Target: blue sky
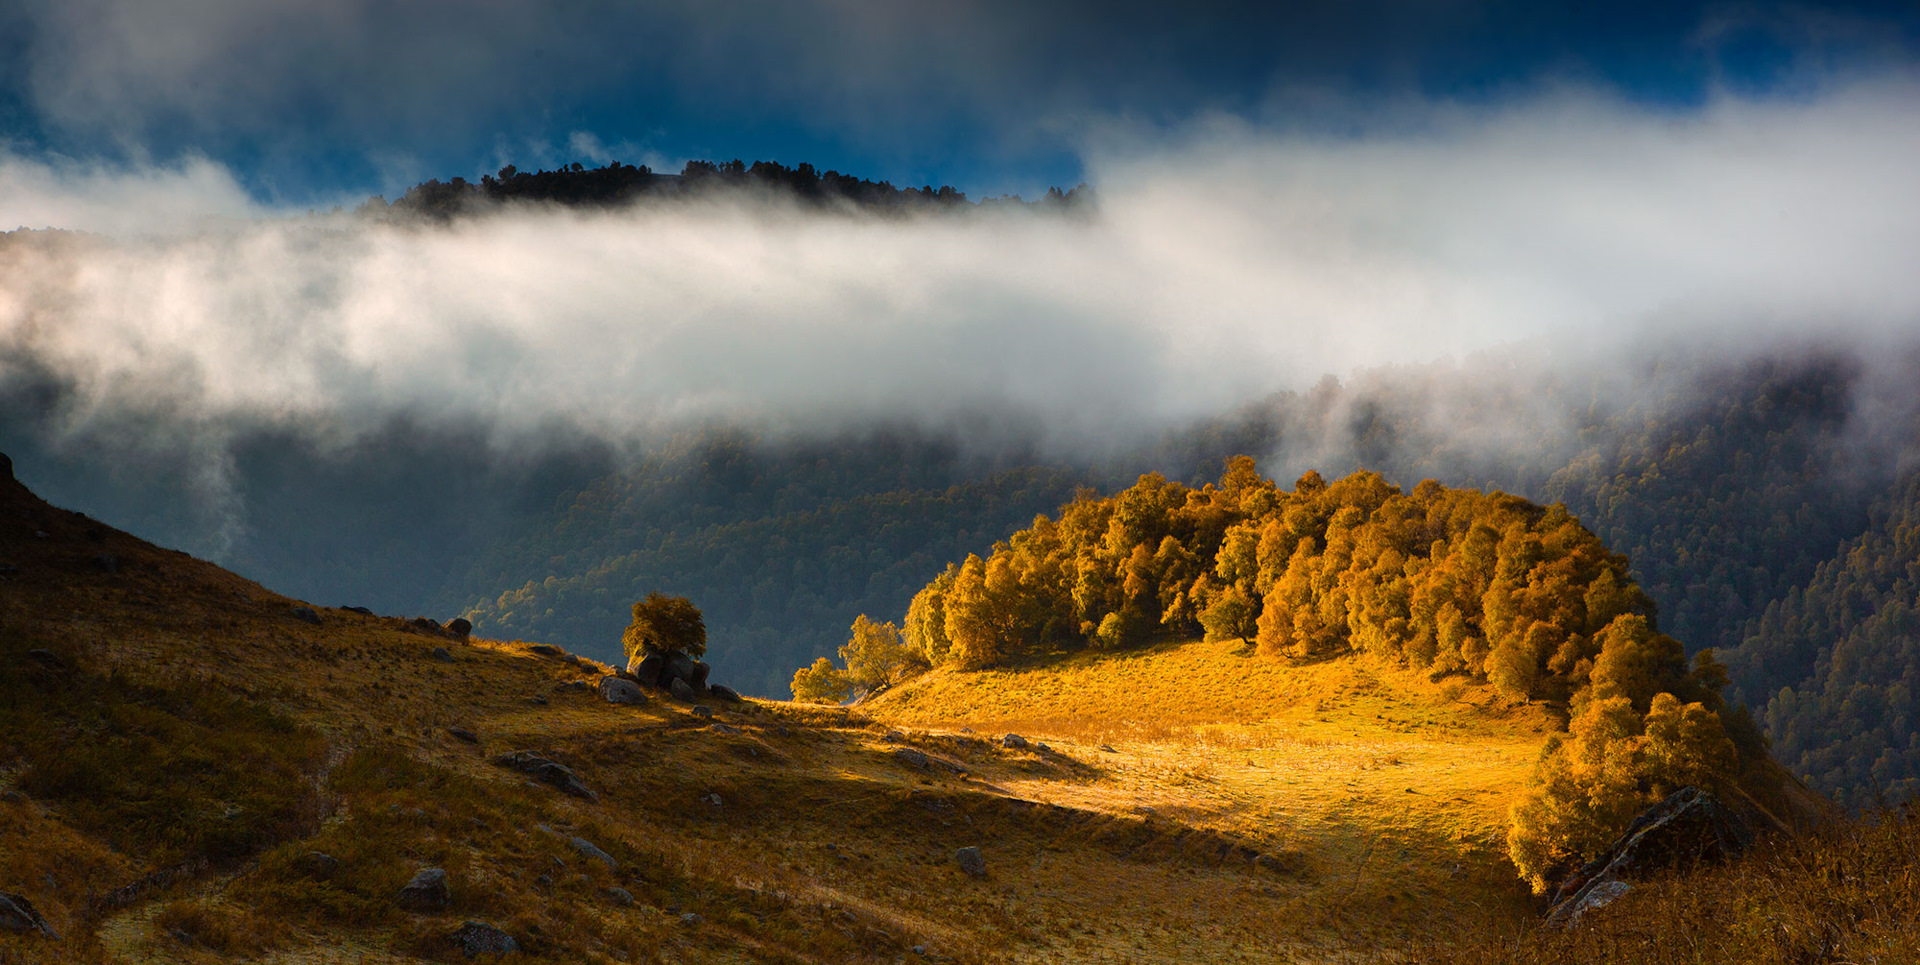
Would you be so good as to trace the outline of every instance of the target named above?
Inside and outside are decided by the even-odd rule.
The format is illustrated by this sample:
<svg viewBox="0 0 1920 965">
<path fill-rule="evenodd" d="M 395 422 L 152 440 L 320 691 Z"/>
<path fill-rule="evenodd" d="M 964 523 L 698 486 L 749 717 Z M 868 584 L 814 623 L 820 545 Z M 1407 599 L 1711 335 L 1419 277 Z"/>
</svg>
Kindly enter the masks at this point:
<svg viewBox="0 0 1920 965">
<path fill-rule="evenodd" d="M 1719 92 L 1788 99 L 1850 75 L 1909 70 L 1920 46 L 1920 5 L 1877 2 L 1820 5 L 1641 3 L 1449 3 L 1408 0 L 1274 4 L 1024 3 L 996 0 L 920 5 L 878 0 L 459 2 L 439 0 L 8 0 L 0 6 L 0 139 L 15 158 L 144 166 L 202 156 L 226 168 L 259 202 L 296 205 L 397 190 L 426 177 L 473 176 L 512 161 L 523 167 L 611 158 L 673 166 L 688 157 L 800 160 L 899 183 L 951 183 L 973 194 L 1037 191 L 1082 180 L 1087 144 L 1111 129 L 1174 130 L 1220 113 L 1266 128 L 1341 132 L 1390 125 L 1405 101 L 1498 103 L 1566 85 L 1600 90 L 1655 111 L 1689 111 Z"/>
</svg>

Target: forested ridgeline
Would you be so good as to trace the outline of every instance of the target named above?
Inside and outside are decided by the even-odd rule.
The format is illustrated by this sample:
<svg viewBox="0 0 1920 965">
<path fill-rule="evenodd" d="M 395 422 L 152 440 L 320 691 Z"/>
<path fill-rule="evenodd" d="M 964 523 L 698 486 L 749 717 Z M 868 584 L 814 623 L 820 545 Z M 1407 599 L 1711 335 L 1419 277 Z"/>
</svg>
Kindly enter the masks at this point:
<svg viewBox="0 0 1920 965">
<path fill-rule="evenodd" d="M 596 169 L 574 163 L 551 170 L 521 171 L 511 164 L 475 183 L 459 177 L 443 182 L 437 179 L 418 184 L 389 205 L 380 198 L 370 199 L 362 213 L 387 213 L 444 218 L 502 203 L 547 203 L 578 207 L 612 207 L 652 199 L 712 197 L 727 193 L 751 192 L 782 197 L 818 207 L 839 207 L 873 213 L 898 213 L 985 208 L 1008 208 L 1065 211 L 1088 202 L 1091 195 L 1085 184 L 1065 192 L 1053 187 L 1036 202 L 1006 195 L 973 201 L 952 186 L 903 187 L 833 171 L 820 171 L 807 162 L 790 167 L 771 161 L 744 162 L 737 159 L 727 162 L 689 160 L 678 174 L 659 173 L 646 166 L 612 161 Z"/>
<path fill-rule="evenodd" d="M 822 659 L 794 676 L 796 696 L 831 700 L 851 689 L 898 681 L 928 667 L 988 668 L 1051 650 L 1128 647 L 1158 637 L 1250 638 L 1262 659 L 1311 662 L 1363 651 L 1419 669 L 1487 684 L 1512 701 L 1546 701 L 1567 709 L 1568 732 L 1549 741 L 1528 799 L 1515 809 L 1508 847 L 1515 863 L 1537 888 L 1610 840 L 1635 814 L 1672 789 L 1689 784 L 1772 798 L 1782 777 L 1748 718 L 1723 703 L 1724 671 L 1707 652 L 1690 669 L 1681 643 L 1657 631 L 1651 602 L 1629 576 L 1627 563 L 1560 507 L 1544 508 L 1513 495 L 1449 488 L 1430 480 L 1406 492 L 1365 470 L 1329 484 L 1311 471 L 1288 493 L 1259 475 L 1251 458 L 1238 457 L 1217 483 L 1194 488 L 1151 474 L 1111 498 L 1086 493 L 981 555 L 951 565 L 915 596 L 900 627 L 860 620 L 841 669 Z"/>
<path fill-rule="evenodd" d="M 1759 710 L 1779 760 L 1843 803 L 1860 810 L 1920 796 L 1920 475 L 1914 475 L 1874 507 L 1870 528 L 1841 546 L 1835 557 L 1821 564 L 1806 586 L 1794 589 L 1748 624 L 1745 643 L 1729 655 L 1728 666 L 1739 693 Z"/>
</svg>

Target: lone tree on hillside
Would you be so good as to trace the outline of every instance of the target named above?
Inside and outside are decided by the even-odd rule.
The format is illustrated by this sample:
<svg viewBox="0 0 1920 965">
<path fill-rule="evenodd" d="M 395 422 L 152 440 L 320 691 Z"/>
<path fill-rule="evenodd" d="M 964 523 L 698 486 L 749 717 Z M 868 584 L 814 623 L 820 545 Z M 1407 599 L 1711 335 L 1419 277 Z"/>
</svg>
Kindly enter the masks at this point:
<svg viewBox="0 0 1920 965">
<path fill-rule="evenodd" d="M 670 597 L 657 592 L 650 592 L 647 597 L 632 606 L 632 622 L 623 634 L 623 648 L 630 661 L 643 655 L 681 653 L 697 659 L 706 651 L 706 630 L 701 612 L 686 597 L 676 596 Z"/>
</svg>

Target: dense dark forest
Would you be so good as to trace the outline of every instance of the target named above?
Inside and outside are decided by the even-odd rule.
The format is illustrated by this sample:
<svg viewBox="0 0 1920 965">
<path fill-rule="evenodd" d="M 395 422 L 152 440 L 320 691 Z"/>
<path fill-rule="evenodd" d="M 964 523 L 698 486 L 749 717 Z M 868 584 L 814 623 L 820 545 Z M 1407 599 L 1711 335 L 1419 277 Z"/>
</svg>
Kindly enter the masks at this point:
<svg viewBox="0 0 1920 965">
<path fill-rule="evenodd" d="M 1759 709 L 1779 759 L 1846 804 L 1864 809 L 1920 797 L 1920 476 L 1914 476 L 1875 505 L 1868 530 L 1844 543 L 1806 582 L 1768 605 L 1762 615 L 1746 624 L 1746 639 L 1727 658 L 1743 697 Z"/>
<path fill-rule="evenodd" d="M 688 161 L 679 174 L 657 173 L 645 165 L 636 166 L 614 161 L 593 169 L 576 162 L 553 170 L 521 171 L 511 164 L 475 183 L 458 176 L 445 183 L 436 179 L 412 187 L 390 205 L 378 198 L 370 200 L 362 212 L 445 218 L 502 203 L 547 203 L 578 207 L 611 207 L 655 199 L 711 197 L 729 192 L 753 192 L 784 197 L 817 207 L 845 207 L 871 213 L 1010 207 L 1065 211 L 1086 202 L 1091 194 L 1085 184 L 1065 192 L 1055 187 L 1037 201 L 1028 202 L 1016 196 L 988 197 L 975 202 L 951 186 L 896 187 L 889 182 L 864 179 L 830 170 L 822 172 L 806 162 L 791 168 L 773 161 Z"/>
</svg>

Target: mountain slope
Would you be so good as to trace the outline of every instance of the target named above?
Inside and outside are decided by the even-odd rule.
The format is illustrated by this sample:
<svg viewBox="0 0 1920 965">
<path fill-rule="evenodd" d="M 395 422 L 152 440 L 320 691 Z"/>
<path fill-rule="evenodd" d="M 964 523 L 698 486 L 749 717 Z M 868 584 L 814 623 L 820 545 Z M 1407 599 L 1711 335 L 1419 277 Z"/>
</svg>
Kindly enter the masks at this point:
<svg viewBox="0 0 1920 965">
<path fill-rule="evenodd" d="M 515 643 L 454 639 L 407 620 L 318 607 L 311 623 L 292 601 L 216 568 L 42 503 L 11 479 L 0 479 L 0 682 L 0 890 L 31 900 L 61 937 L 0 933 L 0 958 L 15 961 L 387 961 L 409 956 L 461 960 L 448 935 L 469 919 L 508 931 L 534 961 L 898 961 L 916 947 L 961 961 L 1325 960 L 1418 937 L 1440 926 L 1421 906 L 1447 908 L 1494 928 L 1527 920 L 1527 900 L 1493 848 L 1468 836 L 1433 846 L 1459 855 L 1460 874 L 1425 859 L 1419 881 L 1393 883 L 1401 835 L 1292 836 L 1262 823 L 1220 822 L 1178 803 L 1210 777 L 1172 763 L 1152 735 L 1114 736 L 1115 757 L 1013 750 L 946 727 L 894 733 L 855 712 L 760 702 L 715 705 L 712 718 L 658 697 L 645 707 L 612 707 L 590 691 L 600 666 Z M 571 767 L 596 798 L 575 798 L 492 761 L 522 749 Z M 447 871 L 452 895 L 447 908 L 419 913 L 397 906 L 397 890 L 427 866 Z M 985 854 L 985 877 L 963 874 L 952 854 L 973 845 Z M 1498 752 L 1517 766 L 1527 757 L 1524 734 Z M 1136 814 L 1133 798 L 1163 801 L 1164 812 Z M 575 836 L 605 852 L 616 866 L 574 848 Z M 1258 792 L 1271 803 L 1294 793 L 1278 784 Z M 1385 782 L 1403 765 L 1380 761 Z"/>
</svg>

